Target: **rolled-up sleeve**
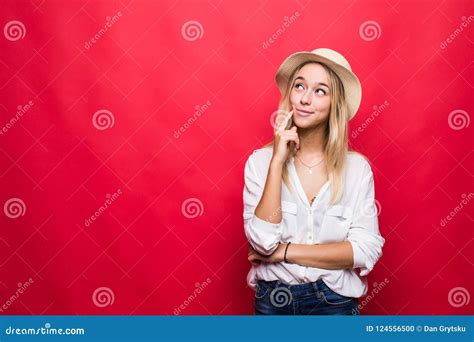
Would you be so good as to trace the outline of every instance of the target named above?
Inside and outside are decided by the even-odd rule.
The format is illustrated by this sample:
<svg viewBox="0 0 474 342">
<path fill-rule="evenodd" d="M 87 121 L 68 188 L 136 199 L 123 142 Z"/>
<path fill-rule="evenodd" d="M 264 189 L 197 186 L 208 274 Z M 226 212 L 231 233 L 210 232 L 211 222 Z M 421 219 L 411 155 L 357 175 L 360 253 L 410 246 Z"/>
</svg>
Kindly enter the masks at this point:
<svg viewBox="0 0 474 342">
<path fill-rule="evenodd" d="M 243 200 L 244 210 L 243 214 L 245 234 L 249 242 L 256 251 L 265 255 L 271 255 L 279 245 L 281 234 L 281 223 L 271 223 L 260 218 L 255 215 L 255 209 L 259 202 L 263 194 L 264 185 L 259 178 L 253 162 L 253 157 L 256 155 L 252 154 L 247 160 L 244 173 L 245 184 L 243 192 Z"/>
<path fill-rule="evenodd" d="M 366 276 L 372 270 L 376 263 L 382 255 L 382 248 L 385 242 L 379 231 L 378 222 L 377 210 L 375 202 L 375 196 L 374 179 L 372 171 L 368 163 L 366 163 L 359 186 L 356 203 L 354 210 L 353 220 L 348 235 L 347 240 L 351 243 L 353 251 L 353 257 L 354 261 L 353 268 L 360 268 L 360 276 Z"/>
</svg>

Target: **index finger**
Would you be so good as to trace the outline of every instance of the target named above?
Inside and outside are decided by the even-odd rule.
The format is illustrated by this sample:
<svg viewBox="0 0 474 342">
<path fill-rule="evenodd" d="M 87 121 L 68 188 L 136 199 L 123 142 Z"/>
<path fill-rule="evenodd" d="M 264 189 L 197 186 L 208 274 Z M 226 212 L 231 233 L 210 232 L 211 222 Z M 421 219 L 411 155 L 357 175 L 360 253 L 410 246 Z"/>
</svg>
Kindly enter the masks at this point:
<svg viewBox="0 0 474 342">
<path fill-rule="evenodd" d="M 284 118 L 280 123 L 278 126 L 277 130 L 284 130 L 287 125 L 293 114 L 293 110 L 291 110 Z"/>
</svg>

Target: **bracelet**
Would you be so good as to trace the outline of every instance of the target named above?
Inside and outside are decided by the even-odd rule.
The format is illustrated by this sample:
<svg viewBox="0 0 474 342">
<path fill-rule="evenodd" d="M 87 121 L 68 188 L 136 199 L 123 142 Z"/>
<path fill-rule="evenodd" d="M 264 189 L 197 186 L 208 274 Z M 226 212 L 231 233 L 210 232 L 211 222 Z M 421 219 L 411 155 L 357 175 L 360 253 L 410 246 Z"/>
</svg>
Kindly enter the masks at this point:
<svg viewBox="0 0 474 342">
<path fill-rule="evenodd" d="M 287 256 L 287 252 L 288 248 L 291 243 L 290 241 L 289 244 L 288 242 L 285 249 L 284 258 L 284 262 L 287 263 L 288 263 L 286 256 Z"/>
</svg>

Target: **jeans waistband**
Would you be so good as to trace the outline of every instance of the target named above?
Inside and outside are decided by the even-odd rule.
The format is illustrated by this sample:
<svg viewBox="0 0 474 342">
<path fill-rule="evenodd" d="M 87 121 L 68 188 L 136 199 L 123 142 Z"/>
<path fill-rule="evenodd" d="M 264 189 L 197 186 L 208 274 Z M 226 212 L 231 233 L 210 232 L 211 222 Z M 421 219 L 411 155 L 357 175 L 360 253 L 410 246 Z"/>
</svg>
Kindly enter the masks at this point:
<svg viewBox="0 0 474 342">
<path fill-rule="evenodd" d="M 288 284 L 283 282 L 279 280 L 269 281 L 262 280 L 258 280 L 257 283 L 261 284 L 263 283 L 271 288 L 287 288 L 294 295 L 301 295 L 314 292 L 319 293 L 323 288 L 327 288 L 327 286 L 322 279 L 318 279 L 317 281 L 313 282 L 306 283 L 300 284 Z"/>
</svg>

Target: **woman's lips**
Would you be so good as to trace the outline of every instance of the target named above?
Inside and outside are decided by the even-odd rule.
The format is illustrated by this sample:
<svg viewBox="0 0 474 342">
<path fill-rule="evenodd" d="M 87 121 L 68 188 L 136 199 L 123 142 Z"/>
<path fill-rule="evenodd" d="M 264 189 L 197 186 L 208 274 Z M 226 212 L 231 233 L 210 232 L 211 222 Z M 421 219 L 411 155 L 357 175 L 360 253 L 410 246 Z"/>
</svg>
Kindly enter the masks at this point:
<svg viewBox="0 0 474 342">
<path fill-rule="evenodd" d="M 313 112 L 310 112 L 306 111 L 296 108 L 295 108 L 298 115 L 301 116 L 305 117 L 309 116 L 313 114 Z"/>
</svg>

